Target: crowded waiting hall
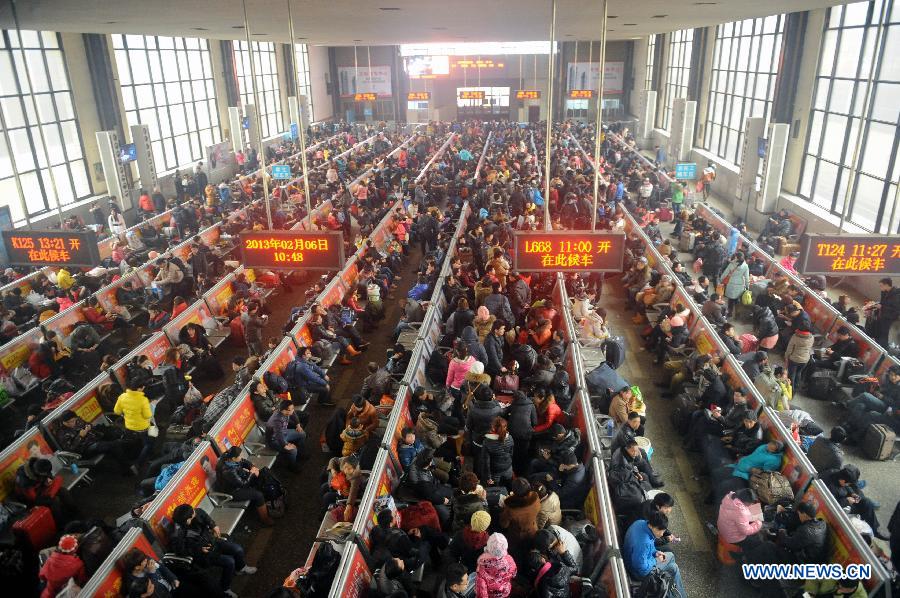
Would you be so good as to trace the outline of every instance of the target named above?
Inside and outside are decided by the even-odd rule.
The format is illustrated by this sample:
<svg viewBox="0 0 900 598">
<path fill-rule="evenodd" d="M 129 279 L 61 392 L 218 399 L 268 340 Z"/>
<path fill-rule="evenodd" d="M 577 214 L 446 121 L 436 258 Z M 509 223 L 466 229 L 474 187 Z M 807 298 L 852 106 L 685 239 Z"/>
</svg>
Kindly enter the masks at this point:
<svg viewBox="0 0 900 598">
<path fill-rule="evenodd" d="M 548 598 L 879 597 L 900 596 L 900 497 L 895 439 L 900 430 L 900 62 L 900 0 L 748 2 L 418 1 L 373 3 L 230 0 L 191 3 L 6 0 L 0 4 L 0 581 L 5 595 L 31 598 L 339 598 Z"/>
</svg>

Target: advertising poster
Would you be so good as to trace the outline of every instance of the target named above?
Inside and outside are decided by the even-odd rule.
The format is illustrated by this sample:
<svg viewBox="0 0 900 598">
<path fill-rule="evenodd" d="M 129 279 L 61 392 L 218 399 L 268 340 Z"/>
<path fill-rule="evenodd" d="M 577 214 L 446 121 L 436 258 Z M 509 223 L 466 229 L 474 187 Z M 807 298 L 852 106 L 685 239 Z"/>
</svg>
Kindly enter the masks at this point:
<svg viewBox="0 0 900 598">
<path fill-rule="evenodd" d="M 369 92 L 375 93 L 380 97 L 392 97 L 392 75 L 390 66 L 370 66 L 366 65 L 357 67 L 351 66 L 338 67 L 339 88 L 341 97 L 349 97 L 359 93 Z"/>
<path fill-rule="evenodd" d="M 567 91 L 574 89 L 598 91 L 599 87 L 599 62 L 569 62 L 567 76 Z M 624 89 L 624 62 L 607 62 L 605 66 L 603 94 L 622 94 Z"/>
</svg>

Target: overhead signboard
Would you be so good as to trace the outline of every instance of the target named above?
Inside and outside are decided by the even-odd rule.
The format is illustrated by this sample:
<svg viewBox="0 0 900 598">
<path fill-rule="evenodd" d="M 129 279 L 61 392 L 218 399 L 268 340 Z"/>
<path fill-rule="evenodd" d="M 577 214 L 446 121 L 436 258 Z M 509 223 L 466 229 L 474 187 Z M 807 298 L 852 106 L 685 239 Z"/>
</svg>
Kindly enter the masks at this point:
<svg viewBox="0 0 900 598">
<path fill-rule="evenodd" d="M 365 92 L 359 93 L 354 94 L 354 100 L 358 102 L 369 101 L 373 101 L 377 100 L 377 94 L 372 92 Z"/>
<path fill-rule="evenodd" d="M 801 239 L 800 255 L 794 266 L 797 271 L 803 274 L 846 275 L 850 274 L 887 276 L 900 274 L 900 236 L 874 235 L 852 235 L 804 234 Z"/>
<path fill-rule="evenodd" d="M 678 180 L 695 180 L 697 177 L 697 163 L 690 163 L 682 162 L 680 163 L 676 163 L 675 174 L 675 178 Z"/>
<path fill-rule="evenodd" d="M 388 65 L 354 66 L 338 66 L 338 87 L 341 97 L 353 97 L 358 93 L 364 93 L 361 91 L 366 89 L 365 93 L 374 93 L 379 97 L 392 97 L 392 66 Z"/>
<path fill-rule="evenodd" d="M 516 99 L 523 100 L 527 100 L 540 99 L 542 93 L 538 90 L 517 90 L 516 95 Z"/>
<path fill-rule="evenodd" d="M 580 272 L 584 271 L 597 272 L 621 272 L 623 268 L 625 245 L 625 233 L 594 232 L 589 231 L 547 232 L 514 232 L 514 240 L 513 269 L 524 272 Z"/>
<path fill-rule="evenodd" d="M 279 180 L 289 180 L 292 178 L 290 165 L 272 165 L 272 175 L 274 179 Z"/>
<path fill-rule="evenodd" d="M 567 88 L 586 89 L 595 91 L 599 90 L 600 62 L 569 62 L 567 74 Z M 605 62 L 603 87 L 604 95 L 611 94 L 623 94 L 624 88 L 625 62 Z"/>
<path fill-rule="evenodd" d="M 240 234 L 240 246 L 242 254 L 242 264 L 247 268 L 306 270 L 342 270 L 344 263 L 344 251 L 343 236 L 341 232 L 280 231 L 245 231 Z"/>
<path fill-rule="evenodd" d="M 414 92 L 409 92 L 407 95 L 407 101 L 428 101 L 431 97 L 431 93 L 426 91 L 416 91 Z"/>
<path fill-rule="evenodd" d="M 99 265 L 101 259 L 96 234 L 92 231 L 42 231 L 24 230 L 22 231 L 2 231 L 4 245 L 10 265 L 37 266 L 55 266 L 86 267 L 91 268 Z"/>
<path fill-rule="evenodd" d="M 458 95 L 459 99 L 464 100 L 483 100 L 485 97 L 485 91 L 465 90 L 461 90 Z"/>
<path fill-rule="evenodd" d="M 573 89 L 569 91 L 569 99 L 589 99 L 593 98 L 594 91 L 589 89 Z"/>
</svg>

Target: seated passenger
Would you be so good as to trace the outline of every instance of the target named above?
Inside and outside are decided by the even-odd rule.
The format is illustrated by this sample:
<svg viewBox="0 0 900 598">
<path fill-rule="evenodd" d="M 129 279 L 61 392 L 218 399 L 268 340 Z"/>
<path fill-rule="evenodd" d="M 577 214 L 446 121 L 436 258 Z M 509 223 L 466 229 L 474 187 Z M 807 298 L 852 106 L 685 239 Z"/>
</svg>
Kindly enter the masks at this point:
<svg viewBox="0 0 900 598">
<path fill-rule="evenodd" d="M 56 548 L 52 551 L 40 570 L 38 575 L 40 580 L 45 584 L 43 590 L 40 594 L 41 598 L 55 598 L 65 587 L 71 578 L 78 586 L 82 586 L 88 581 L 84 563 L 78 554 L 78 536 L 70 534 L 61 536 Z"/>
<path fill-rule="evenodd" d="M 266 436 L 268 446 L 277 450 L 288 457 L 292 470 L 297 470 L 298 466 L 297 462 L 300 457 L 305 455 L 305 445 L 306 435 L 297 417 L 294 413 L 295 408 L 292 400 L 283 400 L 279 406 L 279 410 L 273 413 L 266 423 Z"/>
<path fill-rule="evenodd" d="M 66 410 L 60 417 L 60 425 L 57 432 L 57 439 L 62 450 L 78 454 L 85 460 L 100 454 L 108 454 L 114 458 L 123 472 L 128 472 L 131 464 L 126 453 L 126 442 L 123 438 L 121 429 L 105 426 L 93 426 L 87 423 L 71 410 Z"/>
<path fill-rule="evenodd" d="M 451 501 L 451 509 L 453 517 L 452 529 L 457 530 L 461 529 L 468 524 L 472 516 L 475 512 L 488 509 L 486 490 L 480 485 L 478 476 L 472 472 L 463 472 L 460 477 L 459 486 L 453 493 Z"/>
<path fill-rule="evenodd" d="M 754 491 L 748 487 L 734 492 L 729 492 L 723 499 L 719 507 L 717 526 L 719 537 L 725 542 L 739 546 L 747 552 L 761 542 L 757 534 L 762 528 L 762 512 L 761 507 Z"/>
<path fill-rule="evenodd" d="M 260 476 L 260 470 L 249 461 L 241 458 L 242 452 L 241 446 L 231 446 L 220 458 L 216 466 L 216 486 L 218 490 L 233 496 L 236 501 L 248 500 L 251 508 L 255 509 L 263 525 L 268 526 L 274 525 L 274 521 L 270 517 L 265 497 L 261 490 L 262 484 Z"/>
<path fill-rule="evenodd" d="M 654 572 L 666 574 L 671 576 L 673 586 L 667 596 L 671 598 L 687 598 L 679 568 L 676 563 L 674 553 L 657 551 L 656 540 L 664 535 L 668 526 L 668 518 L 661 513 L 653 513 L 649 520 L 639 519 L 630 525 L 623 540 L 622 554 L 626 568 L 631 576 L 642 581 Z"/>
</svg>

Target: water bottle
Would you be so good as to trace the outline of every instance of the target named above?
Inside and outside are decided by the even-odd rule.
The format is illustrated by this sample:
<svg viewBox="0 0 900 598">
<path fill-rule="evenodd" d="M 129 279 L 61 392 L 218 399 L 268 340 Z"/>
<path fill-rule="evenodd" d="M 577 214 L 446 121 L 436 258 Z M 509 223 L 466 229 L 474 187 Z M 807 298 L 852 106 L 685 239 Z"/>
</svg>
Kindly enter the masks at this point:
<svg viewBox="0 0 900 598">
<path fill-rule="evenodd" d="M 606 422 L 606 430 L 607 436 L 613 436 L 614 431 L 615 427 L 614 421 L 612 419 L 608 419 Z"/>
<path fill-rule="evenodd" d="M 77 463 L 73 462 L 72 464 L 71 462 L 70 468 L 72 472 L 74 475 L 78 475 L 79 472 L 79 468 Z"/>
</svg>

